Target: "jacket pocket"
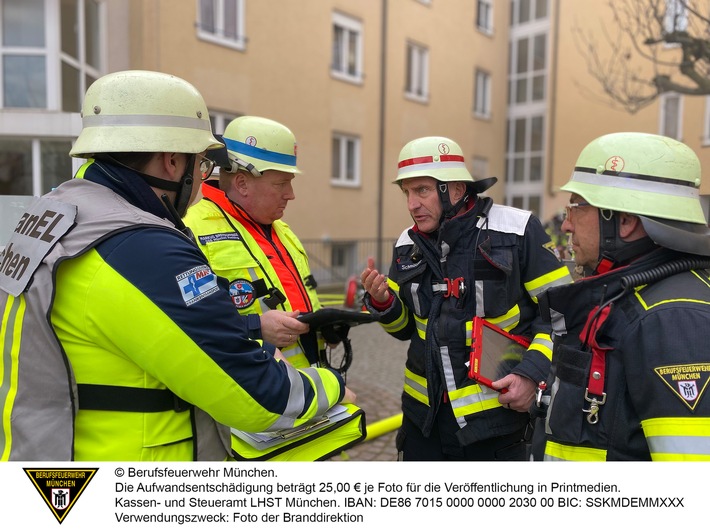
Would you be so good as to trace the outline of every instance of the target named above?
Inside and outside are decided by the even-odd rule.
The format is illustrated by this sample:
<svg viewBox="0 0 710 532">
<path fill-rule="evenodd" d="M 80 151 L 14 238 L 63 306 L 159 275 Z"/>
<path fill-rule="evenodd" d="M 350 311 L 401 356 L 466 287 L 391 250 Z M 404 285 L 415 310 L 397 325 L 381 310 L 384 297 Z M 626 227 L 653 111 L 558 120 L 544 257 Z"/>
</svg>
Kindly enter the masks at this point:
<svg viewBox="0 0 710 532">
<path fill-rule="evenodd" d="M 585 395 L 592 356 L 591 352 L 586 352 L 570 346 L 558 345 L 553 356 L 553 374 L 555 378 L 552 387 L 551 397 L 545 429 L 546 433 L 554 435 L 555 440 L 576 444 L 582 443 L 585 418 L 584 410 L 589 406 L 585 403 Z"/>
</svg>

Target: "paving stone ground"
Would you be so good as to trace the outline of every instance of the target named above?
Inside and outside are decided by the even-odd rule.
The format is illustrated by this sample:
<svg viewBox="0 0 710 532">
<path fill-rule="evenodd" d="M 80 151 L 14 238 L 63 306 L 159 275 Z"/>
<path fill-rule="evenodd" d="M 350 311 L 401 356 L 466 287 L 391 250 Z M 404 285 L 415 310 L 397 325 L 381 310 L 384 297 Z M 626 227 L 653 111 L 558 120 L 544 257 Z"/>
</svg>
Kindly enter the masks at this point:
<svg viewBox="0 0 710 532">
<path fill-rule="evenodd" d="M 357 404 L 365 411 L 367 424 L 401 414 L 401 394 L 403 385 L 404 371 L 408 342 L 402 342 L 391 337 L 376 323 L 357 325 L 350 329 L 349 337 L 353 348 L 353 362 L 347 373 L 347 386 L 357 394 Z M 380 461 L 397 461 L 397 452 L 395 446 L 396 430 L 359 444 L 332 460 Z"/>
</svg>

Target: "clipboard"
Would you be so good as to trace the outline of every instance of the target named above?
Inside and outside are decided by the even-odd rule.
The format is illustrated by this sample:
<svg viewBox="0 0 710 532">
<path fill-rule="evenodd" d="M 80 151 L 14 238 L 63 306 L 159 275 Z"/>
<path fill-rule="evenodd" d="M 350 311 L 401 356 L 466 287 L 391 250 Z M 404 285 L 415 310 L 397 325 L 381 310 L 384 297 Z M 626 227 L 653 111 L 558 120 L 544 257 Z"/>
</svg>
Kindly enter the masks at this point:
<svg viewBox="0 0 710 532">
<path fill-rule="evenodd" d="M 507 388 L 497 389 L 492 386 L 493 382 L 510 373 L 515 366 L 521 361 L 523 355 L 531 343 L 527 338 L 510 333 L 480 317 L 474 317 L 472 325 L 472 334 L 468 376 L 476 382 L 501 393 L 507 393 Z"/>
<path fill-rule="evenodd" d="M 298 427 L 270 432 L 261 432 L 257 433 L 241 431 L 235 428 L 231 428 L 231 433 L 257 449 L 261 450 L 268 449 L 281 444 L 286 441 L 291 440 L 317 432 L 326 427 L 349 417 L 350 413 L 343 405 L 337 404 L 330 409 L 324 415 Z"/>
</svg>

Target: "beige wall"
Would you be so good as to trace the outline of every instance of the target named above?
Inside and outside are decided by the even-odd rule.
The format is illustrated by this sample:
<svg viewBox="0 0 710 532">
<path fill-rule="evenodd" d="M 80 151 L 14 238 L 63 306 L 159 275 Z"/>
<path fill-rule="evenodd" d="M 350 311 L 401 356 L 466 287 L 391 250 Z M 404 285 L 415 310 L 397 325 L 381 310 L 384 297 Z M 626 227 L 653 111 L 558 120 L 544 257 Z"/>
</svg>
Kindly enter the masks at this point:
<svg viewBox="0 0 710 532">
<path fill-rule="evenodd" d="M 474 154 L 488 158 L 491 174 L 503 175 L 507 44 L 507 2 L 495 2 L 495 36 L 486 36 L 475 30 L 475 3 L 467 0 L 433 1 L 429 6 L 415 0 L 387 0 L 386 93 L 384 108 L 384 142 L 380 136 L 381 120 L 382 0 L 263 0 L 246 2 L 246 51 L 237 51 L 196 39 L 196 2 L 163 0 L 132 1 L 131 68 L 155 69 L 181 76 L 196 85 L 213 111 L 267 116 L 288 125 L 298 137 L 298 165 L 304 173 L 295 180 L 297 199 L 290 203 L 284 218 L 302 238 L 364 239 L 378 236 L 377 215 L 380 179 L 384 181 L 382 237 L 394 238 L 411 222 L 399 189 L 390 183 L 395 177 L 398 152 L 408 140 L 425 135 L 446 135 L 460 143 L 469 161 Z M 362 21 L 364 41 L 363 55 L 364 79 L 362 84 L 347 83 L 331 77 L 332 12 L 336 11 Z M 331 134 L 335 132 L 357 135 L 361 140 L 361 187 L 352 189 L 331 185 Z M 407 100 L 404 95 L 407 39 L 429 47 L 430 99 L 424 104 Z M 490 122 L 472 118 L 474 65 L 487 69 L 493 76 L 493 113 Z M 492 195 L 502 198 L 502 185 L 498 185 Z M 382 176 L 380 160 L 382 148 L 385 172 Z"/>
</svg>

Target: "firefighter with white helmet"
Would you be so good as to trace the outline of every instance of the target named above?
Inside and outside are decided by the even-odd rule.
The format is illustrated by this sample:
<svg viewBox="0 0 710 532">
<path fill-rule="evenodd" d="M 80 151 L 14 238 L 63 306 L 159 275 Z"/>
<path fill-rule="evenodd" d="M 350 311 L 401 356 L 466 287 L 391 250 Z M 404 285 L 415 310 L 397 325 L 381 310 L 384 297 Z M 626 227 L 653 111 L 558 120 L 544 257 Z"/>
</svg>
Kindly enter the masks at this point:
<svg viewBox="0 0 710 532">
<path fill-rule="evenodd" d="M 494 177 L 475 181 L 467 169 L 460 145 L 448 138 L 433 136 L 412 140 L 401 149 L 395 183 L 402 188 L 414 225 L 404 230 L 395 246 L 388 277 L 376 270 L 372 259 L 361 275 L 367 308 L 377 317 L 385 330 L 395 338 L 410 342 L 402 397 L 403 423 L 396 441 L 402 460 L 525 460 L 530 424 L 529 410 L 537 383 L 548 374 L 551 342 L 548 327 L 541 323 L 536 298 L 549 287 L 572 282 L 567 268 L 562 264 L 539 220 L 530 212 L 494 204 L 490 198 L 479 196 L 497 181 Z M 469 378 L 472 321 L 481 316 L 508 332 L 530 339 L 530 347 L 511 373 L 493 382 L 491 389 Z"/>
<path fill-rule="evenodd" d="M 232 456 L 229 425 L 247 431 L 277 430 L 301 425 L 344 398 L 352 398 L 338 373 L 316 368 L 307 375 L 274 357 L 281 355 L 273 346 L 252 340 L 259 326 L 235 315 L 225 282 L 214 274 L 197 246 L 182 230 L 181 216 L 197 192 L 196 179 L 208 176 L 214 166 L 205 156 L 206 150 L 222 145 L 212 134 L 207 107 L 199 92 L 183 79 L 157 72 L 123 71 L 100 77 L 87 91 L 82 111 L 83 129 L 70 154 L 90 159 L 75 177 L 35 201 L 25 212 L 0 258 L 0 310 L 4 317 L 0 334 L 7 344 L 3 373 L 16 376 L 1 397 L 4 435 L 0 440 L 1 460 L 222 460 Z"/>
<path fill-rule="evenodd" d="M 674 139 L 647 133 L 623 132 L 604 135 L 590 142 L 580 153 L 571 177 L 561 190 L 571 193 L 563 229 L 568 232 L 577 265 L 590 275 L 569 286 L 553 288 L 541 297 L 544 318 L 553 324 L 553 371 L 545 383 L 552 394 L 541 397 L 544 430 L 536 431 L 535 459 L 601 461 L 630 460 L 710 460 L 710 398 L 707 391 L 710 374 L 707 353 L 707 331 L 710 324 L 710 235 L 700 199 L 701 167 L 694 150 Z"/>
</svg>

